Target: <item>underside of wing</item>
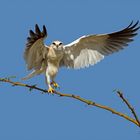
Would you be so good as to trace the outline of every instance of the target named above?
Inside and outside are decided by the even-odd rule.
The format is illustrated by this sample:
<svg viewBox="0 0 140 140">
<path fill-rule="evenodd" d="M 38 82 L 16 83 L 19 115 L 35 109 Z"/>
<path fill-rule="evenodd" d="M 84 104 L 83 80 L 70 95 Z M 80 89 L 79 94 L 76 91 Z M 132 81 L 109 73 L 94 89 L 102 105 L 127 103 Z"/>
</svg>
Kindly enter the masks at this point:
<svg viewBox="0 0 140 140">
<path fill-rule="evenodd" d="M 132 38 L 137 35 L 136 31 L 140 28 L 138 25 L 139 22 L 136 22 L 134 25 L 132 21 L 131 24 L 127 27 L 124 29 L 120 31 L 108 34 L 90 35 L 84 36 L 65 46 L 65 54 L 61 62 L 61 66 L 64 66 L 72 68 L 81 68 L 90 66 L 95 64 L 104 58 L 104 56 L 117 52 L 127 46 L 128 46 L 129 41 L 130 42 L 134 40 Z"/>
<path fill-rule="evenodd" d="M 34 33 L 31 29 L 29 32 L 30 35 L 29 36 L 27 39 L 26 48 L 24 54 L 24 58 L 27 64 L 27 66 L 28 70 L 35 69 L 35 70 L 40 69 L 42 65 L 42 61 L 45 59 L 47 52 L 47 48 L 44 43 L 44 40 L 47 36 L 47 31 L 45 26 L 43 26 L 43 31 L 41 32 L 37 24 L 35 26 L 35 31 Z"/>
</svg>

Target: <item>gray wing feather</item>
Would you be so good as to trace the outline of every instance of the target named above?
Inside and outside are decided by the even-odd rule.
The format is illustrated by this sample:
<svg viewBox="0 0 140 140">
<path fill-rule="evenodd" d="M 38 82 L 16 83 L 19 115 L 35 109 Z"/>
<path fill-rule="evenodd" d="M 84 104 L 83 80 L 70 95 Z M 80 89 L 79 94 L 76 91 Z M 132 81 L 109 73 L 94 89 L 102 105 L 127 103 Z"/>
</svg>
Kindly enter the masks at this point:
<svg viewBox="0 0 140 140">
<path fill-rule="evenodd" d="M 127 27 L 124 29 L 120 31 L 108 34 L 90 35 L 84 36 L 65 46 L 65 49 L 64 56 L 60 64 L 62 66 L 64 66 L 72 68 L 82 68 L 90 66 L 95 64 L 104 58 L 104 56 L 111 54 L 125 48 L 128 44 L 130 42 L 134 40 L 132 38 L 137 35 L 136 31 L 140 28 L 140 26 L 137 26 L 139 22 L 138 20 L 134 25 L 133 22 Z"/>
<path fill-rule="evenodd" d="M 41 67 L 43 62 L 46 58 L 47 50 L 47 48 L 44 44 L 44 40 L 47 36 L 47 31 L 45 26 L 43 26 L 43 31 L 41 32 L 37 24 L 35 26 L 35 31 L 34 33 L 31 29 L 29 32 L 30 36 L 27 39 L 26 47 L 25 49 L 24 56 L 25 62 L 26 60 L 28 70 L 35 69 L 35 70 L 39 70 Z"/>
</svg>

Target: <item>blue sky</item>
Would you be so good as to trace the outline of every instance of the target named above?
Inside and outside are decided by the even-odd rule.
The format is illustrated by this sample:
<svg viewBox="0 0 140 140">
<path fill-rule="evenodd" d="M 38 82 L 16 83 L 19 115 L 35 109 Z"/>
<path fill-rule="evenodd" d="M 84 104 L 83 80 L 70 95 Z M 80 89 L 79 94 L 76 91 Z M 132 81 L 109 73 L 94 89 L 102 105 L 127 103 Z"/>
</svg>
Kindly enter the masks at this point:
<svg viewBox="0 0 140 140">
<path fill-rule="evenodd" d="M 31 0 L 11 0 L 0 0 L 0 35 L 1 41 L 0 50 L 0 77 L 5 77 L 13 75 L 18 76 L 14 81 L 18 81 L 28 73 L 25 67 L 25 63 L 23 57 L 24 48 L 29 29 L 33 29 L 35 24 L 37 23 L 41 26 L 45 24 L 48 31 L 48 37 L 45 43 L 49 44 L 56 39 L 60 40 L 65 44 L 69 43 L 74 40 L 83 35 L 90 34 L 107 33 L 119 30 L 126 26 L 133 20 L 135 21 L 140 20 L 140 0 L 93 0 L 68 0 L 41 0 L 37 1 Z M 29 92 L 27 89 L 20 87 L 12 87 L 7 84 L 0 84 L 0 140 L 7 140 L 11 139 L 18 140 L 59 140 L 57 139 L 66 140 L 76 139 L 83 140 L 87 139 L 102 140 L 116 140 L 120 139 L 135 140 L 139 139 L 140 135 L 140 131 L 138 127 L 122 118 L 100 109 L 94 107 L 90 107 L 78 101 L 70 99 L 49 95 L 43 95 L 36 91 Z M 68 70 L 64 68 L 61 69 L 56 79 L 61 87 L 60 92 L 72 93 L 80 96 L 111 107 L 128 114 L 131 115 L 128 109 L 112 91 L 117 88 L 122 90 L 127 98 L 133 105 L 137 111 L 137 112 L 140 117 L 140 109 L 139 111 L 140 99 L 139 89 L 140 83 L 140 62 L 139 64 L 140 56 L 139 54 L 140 50 L 140 33 L 131 44 L 125 50 L 107 57 L 101 62 L 94 66 L 87 69 L 77 70 Z M 44 76 L 40 75 L 29 80 L 25 83 L 32 84 L 36 84 L 40 87 L 47 88 L 44 81 Z"/>
</svg>

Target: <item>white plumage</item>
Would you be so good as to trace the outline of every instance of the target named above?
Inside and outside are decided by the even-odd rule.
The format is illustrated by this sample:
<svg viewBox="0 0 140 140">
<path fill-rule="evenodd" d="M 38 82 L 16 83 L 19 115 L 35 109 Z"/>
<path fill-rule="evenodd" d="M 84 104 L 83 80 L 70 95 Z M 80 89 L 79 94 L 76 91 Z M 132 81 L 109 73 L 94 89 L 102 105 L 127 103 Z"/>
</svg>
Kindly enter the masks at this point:
<svg viewBox="0 0 140 140">
<path fill-rule="evenodd" d="M 31 29 L 30 31 L 30 35 L 27 39 L 26 49 L 25 50 L 24 54 L 24 58 L 26 62 L 28 70 L 32 70 L 33 69 L 32 73 L 27 76 L 28 77 L 22 78 L 25 80 L 30 78 L 36 75 L 43 73 L 45 74 L 47 84 L 48 84 L 49 88 L 48 92 L 54 93 L 54 88 L 52 87 L 58 87 L 58 85 L 54 80 L 54 79 L 58 72 L 59 68 L 60 67 L 64 66 L 68 68 L 80 69 L 81 68 L 88 67 L 95 64 L 100 61 L 107 55 L 117 52 L 127 46 L 129 42 L 133 41 L 133 37 L 138 34 L 136 32 L 140 27 L 140 26 L 137 26 L 139 22 L 136 22 L 134 25 L 132 21 L 129 26 L 124 29 L 120 31 L 108 34 L 91 35 L 83 36 L 80 38 L 67 45 L 63 45 L 63 43 L 59 41 L 55 41 L 49 46 L 44 45 L 44 40 L 47 36 L 47 31 L 45 26 L 43 26 L 43 31 L 41 31 L 36 23 L 35 27 L 35 31 L 34 33 Z"/>
</svg>

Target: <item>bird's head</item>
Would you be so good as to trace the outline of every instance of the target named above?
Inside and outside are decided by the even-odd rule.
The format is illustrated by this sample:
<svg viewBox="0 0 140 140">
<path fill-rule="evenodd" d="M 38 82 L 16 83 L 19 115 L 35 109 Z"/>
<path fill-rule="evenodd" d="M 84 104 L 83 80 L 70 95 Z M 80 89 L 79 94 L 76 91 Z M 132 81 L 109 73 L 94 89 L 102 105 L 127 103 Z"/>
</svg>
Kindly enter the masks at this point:
<svg viewBox="0 0 140 140">
<path fill-rule="evenodd" d="M 64 47 L 63 48 L 63 43 L 62 42 L 57 40 L 58 41 L 53 41 L 51 45 L 52 48 L 56 51 L 62 51 Z"/>
</svg>

